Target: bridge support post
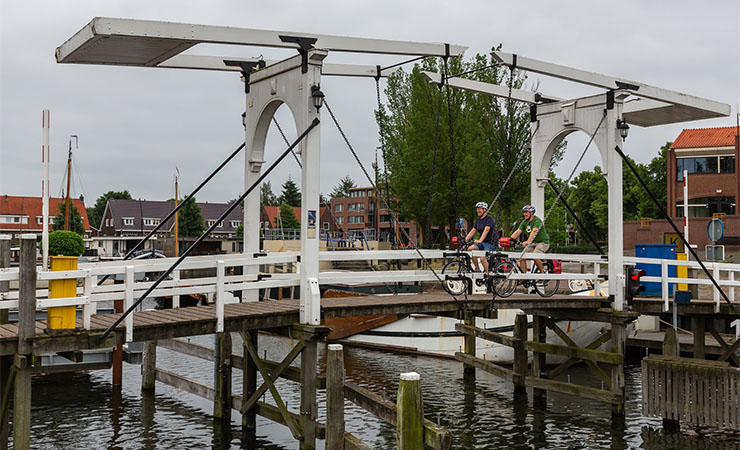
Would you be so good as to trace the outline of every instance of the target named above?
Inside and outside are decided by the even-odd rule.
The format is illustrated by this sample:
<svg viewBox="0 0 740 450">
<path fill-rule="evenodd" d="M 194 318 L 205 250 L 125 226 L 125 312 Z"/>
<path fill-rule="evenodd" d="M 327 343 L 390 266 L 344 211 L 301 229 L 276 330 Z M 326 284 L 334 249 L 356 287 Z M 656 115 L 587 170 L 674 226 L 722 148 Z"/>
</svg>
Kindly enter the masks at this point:
<svg viewBox="0 0 740 450">
<path fill-rule="evenodd" d="M 243 370 L 243 395 L 244 401 L 250 398 L 257 391 L 257 366 L 254 361 L 249 355 L 246 340 L 243 344 L 244 365 Z M 256 408 L 254 406 L 242 414 L 242 429 L 245 440 L 252 441 L 256 438 Z M 258 333 L 255 329 L 246 332 L 254 347 L 258 354 L 259 349 L 258 344 Z"/>
<path fill-rule="evenodd" d="M 316 446 L 316 421 L 318 417 L 318 410 L 316 394 L 317 386 L 317 341 L 329 333 L 330 329 L 325 326 L 317 326 L 302 324 L 295 324 L 292 330 L 293 336 L 302 340 L 305 346 L 301 354 L 301 398 L 300 417 L 303 434 L 300 444 L 300 450 L 314 450 Z"/>
<path fill-rule="evenodd" d="M 476 337 L 471 334 L 464 334 L 464 353 L 471 356 L 471 357 L 475 358 L 476 354 Z M 464 324 L 470 326 L 475 326 L 475 318 L 472 313 L 472 311 L 466 310 L 464 312 Z M 464 363 L 464 376 L 468 377 L 470 376 L 475 377 L 475 367 Z"/>
<path fill-rule="evenodd" d="M 544 316 L 535 315 L 533 318 L 533 341 L 542 343 L 546 343 L 546 324 L 547 318 Z M 534 377 L 541 378 L 543 373 L 546 369 L 546 353 L 534 352 L 533 355 L 532 371 Z M 534 400 L 536 404 L 546 405 L 546 390 L 535 388 L 534 391 Z"/>
<path fill-rule="evenodd" d="M 122 386 L 122 376 L 123 354 L 123 344 L 119 341 L 124 338 L 122 337 L 116 340 L 116 344 L 113 350 L 112 359 L 112 385 L 114 389 L 120 389 Z M 123 313 L 123 300 L 113 300 L 114 308 L 114 313 Z"/>
<path fill-rule="evenodd" d="M 227 332 L 217 333 L 215 339 L 214 380 L 215 393 L 214 397 L 213 414 L 214 418 L 220 419 L 226 421 L 230 421 L 232 405 L 231 387 L 232 381 L 231 365 L 232 345 L 231 335 Z"/>
<path fill-rule="evenodd" d="M 528 368 L 528 364 L 527 351 L 525 347 L 525 343 L 527 339 L 527 315 L 523 312 L 519 311 L 516 316 L 514 327 L 514 332 L 513 336 L 516 341 L 514 348 L 514 368 L 513 381 L 515 388 L 515 396 L 521 393 L 526 393 L 525 377 L 527 376 Z"/>
<path fill-rule="evenodd" d="M 4 356 L 0 358 L 0 405 L 5 401 L 6 387 L 10 380 L 10 368 L 12 364 L 12 356 Z M 11 235 L 0 235 L 0 268 L 6 268 L 10 266 L 10 247 Z M 0 415 L 2 419 L 0 422 L 0 450 L 5 450 L 8 448 L 9 426 L 9 413 L 3 410 Z M 9 281 L 0 281 L 0 298 L 2 298 L 3 294 L 9 291 Z M 0 325 L 8 323 L 8 310 L 4 309 L 0 311 Z"/>
<path fill-rule="evenodd" d="M 396 439 L 398 450 L 422 450 L 424 447 L 423 405 L 420 382 L 420 375 L 414 372 L 402 373 L 400 377 L 397 399 Z"/>
<path fill-rule="evenodd" d="M 144 344 L 144 349 L 143 360 L 141 368 L 142 372 L 142 391 L 155 391 L 156 371 L 156 355 L 157 341 L 146 341 Z"/>
<path fill-rule="evenodd" d="M 624 357 L 621 363 L 611 365 L 611 389 L 613 393 L 621 395 L 621 403 L 612 403 L 612 415 L 616 415 L 620 416 L 624 415 L 624 363 Z M 611 352 L 620 354 L 624 356 L 626 343 L 626 326 L 622 324 L 613 323 L 611 333 Z"/>
<path fill-rule="evenodd" d="M 344 444 L 345 425 L 344 416 L 344 370 L 343 347 L 339 344 L 329 344 L 327 353 L 326 384 L 326 408 L 327 412 L 326 421 L 326 450 L 344 450 Z"/>
<path fill-rule="evenodd" d="M 32 345 L 30 340 L 35 334 L 36 308 L 36 284 L 37 280 L 36 261 L 36 236 L 32 234 L 21 234 L 19 282 L 18 321 L 18 341 L 17 352 L 14 358 L 14 365 L 16 370 L 14 394 L 13 433 L 15 449 L 30 449 L 30 437 L 32 389 L 31 373 L 32 359 Z"/>
</svg>

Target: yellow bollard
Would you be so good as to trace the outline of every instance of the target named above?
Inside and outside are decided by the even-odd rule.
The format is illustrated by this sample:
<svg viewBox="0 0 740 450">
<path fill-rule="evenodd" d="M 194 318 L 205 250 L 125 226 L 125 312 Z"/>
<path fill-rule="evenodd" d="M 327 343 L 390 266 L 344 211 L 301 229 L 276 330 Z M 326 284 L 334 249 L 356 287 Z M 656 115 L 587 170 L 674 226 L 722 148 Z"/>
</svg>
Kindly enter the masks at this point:
<svg viewBox="0 0 740 450">
<path fill-rule="evenodd" d="M 49 307 L 47 313 L 47 323 L 48 329 L 54 330 L 71 329 L 76 329 L 76 305 L 71 306 Z M 63 298 L 76 297 L 77 279 L 66 279 L 62 280 L 49 280 L 49 298 Z M 73 256 L 51 256 L 51 271 L 56 271 L 77 270 L 78 258 Z"/>
<path fill-rule="evenodd" d="M 688 278 L 688 266 L 676 266 L 676 278 Z M 676 259 L 678 260 L 687 261 L 687 253 L 676 253 Z M 676 286 L 678 290 L 688 290 L 688 284 L 684 283 L 680 283 Z"/>
</svg>

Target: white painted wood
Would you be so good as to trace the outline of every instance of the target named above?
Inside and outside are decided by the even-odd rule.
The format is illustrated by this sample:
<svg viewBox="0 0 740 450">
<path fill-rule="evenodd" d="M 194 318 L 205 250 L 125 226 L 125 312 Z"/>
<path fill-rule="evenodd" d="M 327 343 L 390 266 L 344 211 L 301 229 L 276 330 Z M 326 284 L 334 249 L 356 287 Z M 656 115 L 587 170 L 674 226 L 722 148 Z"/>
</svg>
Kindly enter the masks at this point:
<svg viewBox="0 0 740 450">
<path fill-rule="evenodd" d="M 124 306 L 124 312 L 128 310 L 134 303 L 134 266 L 127 266 L 126 269 L 125 289 Z M 126 342 L 133 342 L 133 333 L 134 329 L 133 324 L 133 313 L 127 315 L 125 319 L 124 318 L 126 333 Z"/>
<path fill-rule="evenodd" d="M 93 290 L 96 282 L 96 276 L 89 275 L 84 278 L 84 287 L 83 289 L 84 295 L 88 300 L 83 306 L 82 314 L 83 316 L 83 325 L 84 329 L 89 330 L 90 328 L 90 320 L 91 316 L 95 314 L 97 309 L 95 302 L 89 301 L 92 295 Z"/>
<path fill-rule="evenodd" d="M 217 274 L 216 293 L 217 330 L 218 334 L 224 331 L 224 299 L 225 291 L 224 287 L 225 283 L 224 279 L 225 275 L 225 262 L 221 260 L 217 262 L 216 276 Z"/>
<path fill-rule="evenodd" d="M 179 284 L 180 278 L 180 270 L 174 270 L 171 275 L 173 281 L 176 285 Z M 175 308 L 179 308 L 180 306 L 180 295 L 173 295 L 172 298 L 172 307 Z"/>
<path fill-rule="evenodd" d="M 718 313 L 720 309 L 720 293 L 717 287 L 713 287 L 713 298 L 715 305 L 715 313 Z M 715 266 L 713 270 L 713 276 L 716 281 L 720 281 L 720 268 L 716 266 Z"/>
<path fill-rule="evenodd" d="M 735 286 L 731 284 L 729 284 L 730 283 L 734 282 L 734 271 L 730 270 L 729 272 L 728 270 L 728 277 L 729 294 L 729 300 L 732 302 L 736 301 L 735 300 Z"/>
<path fill-rule="evenodd" d="M 601 294 L 601 282 L 600 278 L 596 277 L 597 278 L 593 281 L 594 287 L 594 295 L 596 296 L 600 296 Z M 595 262 L 593 268 L 593 272 L 595 276 L 600 275 L 601 269 L 601 265 L 599 262 Z"/>
<path fill-rule="evenodd" d="M 687 107 L 696 110 L 695 114 L 686 120 L 695 120 L 716 117 L 730 116 L 730 106 L 726 104 L 678 92 L 651 86 L 643 83 L 583 70 L 524 57 L 510 53 L 494 51 L 492 55 L 498 61 L 511 66 L 516 55 L 516 68 L 601 88 L 617 90 L 626 89 L 635 95 L 641 97 Z M 634 85 L 637 89 L 624 88 L 624 84 Z"/>
<path fill-rule="evenodd" d="M 661 297 L 664 303 L 663 311 L 669 311 L 669 292 L 668 273 L 669 275 L 667 260 L 661 260 L 661 277 L 660 275 L 661 283 Z"/>
<path fill-rule="evenodd" d="M 48 271 L 49 226 L 49 198 L 50 194 L 49 179 L 49 163 L 50 151 L 49 142 L 50 120 L 50 112 L 47 108 L 42 111 L 42 222 L 42 238 L 41 242 L 42 250 L 42 262 L 41 271 Z M 97 227 L 100 224 L 93 224 Z"/>
<path fill-rule="evenodd" d="M 279 36 L 284 35 L 316 38 L 315 48 L 339 52 L 366 53 L 418 56 L 445 56 L 445 44 L 349 37 L 290 31 L 278 31 L 155 21 L 97 17 L 55 50 L 58 63 L 82 63 L 153 67 L 199 43 L 223 44 L 297 49 L 297 44 L 281 42 Z M 450 55 L 456 56 L 467 50 L 466 46 L 450 45 Z"/>
</svg>

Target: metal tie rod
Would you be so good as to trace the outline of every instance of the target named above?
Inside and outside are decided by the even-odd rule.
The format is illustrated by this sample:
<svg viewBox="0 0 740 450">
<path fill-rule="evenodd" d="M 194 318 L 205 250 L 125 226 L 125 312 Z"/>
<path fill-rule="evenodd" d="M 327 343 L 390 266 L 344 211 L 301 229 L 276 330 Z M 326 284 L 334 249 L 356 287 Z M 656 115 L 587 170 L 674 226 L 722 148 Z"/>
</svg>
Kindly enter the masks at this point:
<svg viewBox="0 0 740 450">
<path fill-rule="evenodd" d="M 184 201 L 178 204 L 178 206 L 174 209 L 157 225 L 128 252 L 122 260 L 129 260 L 135 252 L 146 242 L 171 218 L 189 201 L 228 163 L 245 147 L 245 143 L 242 143 L 239 147 L 210 174 L 198 187 L 185 197 Z M 110 277 L 110 274 L 106 274 L 97 284 L 99 286 Z"/>
<path fill-rule="evenodd" d="M 166 270 L 138 300 L 131 305 L 113 324 L 109 326 L 103 334 L 96 339 L 96 345 L 100 345 L 105 338 L 131 313 L 135 310 L 138 305 L 163 281 L 170 275 L 173 271 L 190 253 L 199 244 L 215 229 L 218 224 L 227 217 L 229 213 L 239 205 L 262 181 L 308 134 L 314 128 L 319 125 L 320 121 L 317 117 L 312 122 L 309 126 L 277 159 L 231 206 Z"/>
<path fill-rule="evenodd" d="M 602 256 L 605 254 L 601 247 L 597 242 L 588 229 L 582 222 L 578 216 L 565 199 L 557 188 L 554 182 L 548 177 L 548 182 L 550 186 L 566 207 L 571 214 L 575 219 L 588 238 L 597 249 Z"/>
<path fill-rule="evenodd" d="M 689 250 L 713 284 L 715 288 L 719 291 L 726 302 L 733 308 L 734 306 L 724 291 L 719 285 L 712 274 L 707 268 L 694 249 L 690 245 L 683 234 L 677 227 L 674 222 L 646 184 L 633 165 L 618 145 L 614 148 L 633 173 L 651 199 L 658 208 L 661 213 L 667 220 L 673 229 L 681 239 L 683 242 L 685 247 Z"/>
</svg>

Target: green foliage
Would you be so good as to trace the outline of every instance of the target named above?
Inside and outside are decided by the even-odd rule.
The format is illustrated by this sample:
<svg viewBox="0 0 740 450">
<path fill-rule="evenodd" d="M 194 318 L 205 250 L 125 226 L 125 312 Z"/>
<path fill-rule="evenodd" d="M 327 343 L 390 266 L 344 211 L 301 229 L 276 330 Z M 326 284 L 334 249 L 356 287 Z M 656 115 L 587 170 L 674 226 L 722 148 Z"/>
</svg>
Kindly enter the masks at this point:
<svg viewBox="0 0 740 450">
<path fill-rule="evenodd" d="M 78 256 L 82 255 L 85 249 L 84 243 L 82 237 L 78 233 L 71 231 L 56 230 L 49 233 L 49 256 Z"/>
<path fill-rule="evenodd" d="M 187 203 L 182 207 L 178 213 L 178 219 L 179 235 L 186 237 L 196 237 L 201 235 L 205 229 L 204 221 L 200 207 L 197 205 L 195 197 L 183 200 Z"/>
<path fill-rule="evenodd" d="M 338 184 L 334 186 L 332 193 L 330 195 L 331 198 L 341 198 L 349 196 L 349 189 L 357 187 L 355 183 L 349 175 L 347 175 L 341 179 Z"/>
<path fill-rule="evenodd" d="M 291 205 L 284 203 L 280 205 L 280 214 L 279 218 L 281 225 L 283 229 L 296 229 L 300 228 L 300 221 L 296 216 Z"/>
<path fill-rule="evenodd" d="M 235 231 L 236 237 L 243 237 L 244 235 L 244 226 L 245 225 L 241 224 L 236 228 L 236 233 Z"/>
<path fill-rule="evenodd" d="M 80 235 L 84 235 L 85 232 L 81 215 L 74 204 L 70 202 L 70 217 L 69 230 L 74 232 Z M 52 226 L 52 230 L 57 231 L 63 231 L 65 228 L 66 202 L 64 201 L 59 203 L 58 212 L 54 219 L 54 222 Z"/>
<path fill-rule="evenodd" d="M 93 207 L 87 208 L 88 219 L 91 226 L 99 228 L 101 224 L 107 203 L 108 199 L 118 199 L 131 200 L 132 198 L 128 191 L 124 190 L 125 191 L 109 191 L 99 197 L 96 201 Z"/>
<path fill-rule="evenodd" d="M 270 182 L 266 180 L 260 187 L 261 197 L 261 206 L 276 206 L 279 204 L 279 200 L 277 196 L 273 193 Z"/>
<path fill-rule="evenodd" d="M 287 204 L 291 206 L 300 207 L 301 205 L 301 194 L 298 188 L 291 178 L 290 175 L 288 179 L 282 186 L 282 193 L 280 199 L 279 198 L 280 203 Z"/>
<path fill-rule="evenodd" d="M 428 208 L 431 202 L 431 222 L 433 226 L 454 228 L 455 216 L 464 216 L 471 222 L 475 217 L 474 204 L 479 201 L 491 202 L 515 164 L 518 154 L 530 135 L 529 111 L 524 103 L 453 89 L 449 93 L 450 104 L 448 113 L 446 89 L 429 83 L 421 71 L 443 72 L 443 68 L 437 59 L 427 58 L 414 65 L 412 72 L 398 71 L 389 77 L 385 92 L 388 99 L 387 109 L 382 105 L 376 116 L 385 144 L 385 153 L 391 196 L 400 200 L 400 213 L 417 222 L 422 230 L 426 230 Z M 521 205 L 529 200 L 529 153 L 525 152 L 522 161 L 513 175 L 499 201 L 489 212 L 495 219 L 506 225 L 519 218 Z M 449 59 L 449 74 L 481 69 L 461 77 L 506 86 L 510 80 L 510 72 L 501 66 L 485 67 L 494 64 L 493 58 L 479 54 L 467 62 L 459 57 Z M 525 79 L 521 72 L 515 72 L 512 82 L 512 88 L 522 89 Z M 560 148 L 554 161 L 560 157 Z"/>
</svg>

